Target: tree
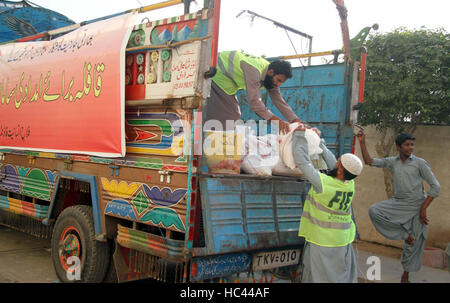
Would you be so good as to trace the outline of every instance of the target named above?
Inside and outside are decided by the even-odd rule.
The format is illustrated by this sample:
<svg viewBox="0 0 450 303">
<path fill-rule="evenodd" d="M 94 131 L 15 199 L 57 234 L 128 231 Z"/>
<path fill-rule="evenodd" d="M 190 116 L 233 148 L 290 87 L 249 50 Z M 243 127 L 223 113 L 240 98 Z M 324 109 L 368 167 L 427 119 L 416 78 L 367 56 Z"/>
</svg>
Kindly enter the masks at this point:
<svg viewBox="0 0 450 303">
<path fill-rule="evenodd" d="M 375 125 L 382 137 L 375 147 L 379 157 L 386 157 L 395 154 L 394 142 L 396 135 L 402 132 L 414 133 L 418 125 L 423 123 L 442 124 L 450 124 L 450 54 L 450 35 L 443 29 L 430 30 L 423 28 L 414 31 L 403 28 L 399 28 L 387 34 L 379 34 L 370 36 L 366 43 L 368 53 L 367 58 L 365 96 L 365 103 L 361 110 L 359 120 L 362 125 Z M 389 198 L 393 195 L 392 180 L 389 170 L 384 169 L 385 177 L 386 192 Z"/>
</svg>

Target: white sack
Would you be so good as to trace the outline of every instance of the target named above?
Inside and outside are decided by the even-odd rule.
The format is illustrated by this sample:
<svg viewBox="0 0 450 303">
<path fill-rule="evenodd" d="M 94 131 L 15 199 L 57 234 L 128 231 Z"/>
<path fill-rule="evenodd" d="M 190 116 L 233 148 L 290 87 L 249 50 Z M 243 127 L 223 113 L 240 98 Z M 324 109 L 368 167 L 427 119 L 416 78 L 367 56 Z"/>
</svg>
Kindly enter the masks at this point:
<svg viewBox="0 0 450 303">
<path fill-rule="evenodd" d="M 297 166 L 293 157 L 292 148 L 292 137 L 294 130 L 298 127 L 298 123 L 291 123 L 290 130 L 287 134 L 277 136 L 273 134 L 269 134 L 257 137 L 251 129 L 245 130 L 245 126 L 238 131 L 242 134 L 246 134 L 244 137 L 244 154 L 241 166 L 242 171 L 249 174 L 263 176 L 277 175 L 286 176 L 303 176 L 302 172 Z M 305 135 L 308 142 L 310 160 L 321 159 L 320 155 L 323 150 L 319 147 L 320 141 L 320 137 L 313 131 L 307 128 Z"/>
<path fill-rule="evenodd" d="M 289 129 L 290 129 L 288 133 L 279 135 L 278 140 L 280 144 L 280 156 L 283 162 L 288 168 L 293 169 L 297 168 L 294 158 L 292 150 L 292 138 L 295 130 L 299 125 L 298 121 L 295 123 L 291 123 Z M 322 150 L 319 146 L 321 139 L 314 131 L 310 129 L 305 129 L 305 137 L 308 143 L 309 156 L 313 159 L 317 159 L 318 155 L 322 154 Z"/>
<path fill-rule="evenodd" d="M 272 176 L 272 168 L 279 160 L 279 155 L 278 148 L 277 139 L 275 135 L 269 135 L 257 137 L 251 131 L 245 139 L 245 155 L 241 164 L 241 170 L 246 173 L 254 175 L 265 176 Z"/>
</svg>

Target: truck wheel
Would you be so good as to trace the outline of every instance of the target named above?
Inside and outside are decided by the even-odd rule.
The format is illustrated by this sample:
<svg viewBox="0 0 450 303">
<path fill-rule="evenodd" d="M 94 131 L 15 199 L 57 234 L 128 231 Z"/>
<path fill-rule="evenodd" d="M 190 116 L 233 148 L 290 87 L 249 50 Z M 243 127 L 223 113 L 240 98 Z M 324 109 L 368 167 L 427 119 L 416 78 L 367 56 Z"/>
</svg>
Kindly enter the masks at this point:
<svg viewBox="0 0 450 303">
<path fill-rule="evenodd" d="M 65 282 L 72 282 L 99 283 L 104 279 L 108 266 L 110 258 L 110 251 L 108 243 L 95 240 L 95 234 L 92 209 L 90 206 L 81 205 L 77 205 L 66 209 L 61 213 L 56 222 L 53 233 L 51 243 L 51 252 L 53 264 L 57 275 L 60 281 Z"/>
</svg>

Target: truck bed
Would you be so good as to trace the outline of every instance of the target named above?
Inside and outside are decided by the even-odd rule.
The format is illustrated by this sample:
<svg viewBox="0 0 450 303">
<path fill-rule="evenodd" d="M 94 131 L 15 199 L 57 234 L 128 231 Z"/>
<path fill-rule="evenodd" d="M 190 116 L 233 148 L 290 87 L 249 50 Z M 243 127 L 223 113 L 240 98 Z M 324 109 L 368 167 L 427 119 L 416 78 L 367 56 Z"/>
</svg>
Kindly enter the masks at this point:
<svg viewBox="0 0 450 303">
<path fill-rule="evenodd" d="M 299 246 L 303 245 L 303 239 L 297 236 L 300 219 L 302 212 L 302 204 L 310 186 L 309 182 L 293 177 L 265 177 L 246 175 L 222 175 L 202 174 L 199 179 L 204 230 L 205 247 L 196 250 L 196 255 L 210 254 L 218 254 L 250 250 L 278 248 L 292 246 Z"/>
</svg>

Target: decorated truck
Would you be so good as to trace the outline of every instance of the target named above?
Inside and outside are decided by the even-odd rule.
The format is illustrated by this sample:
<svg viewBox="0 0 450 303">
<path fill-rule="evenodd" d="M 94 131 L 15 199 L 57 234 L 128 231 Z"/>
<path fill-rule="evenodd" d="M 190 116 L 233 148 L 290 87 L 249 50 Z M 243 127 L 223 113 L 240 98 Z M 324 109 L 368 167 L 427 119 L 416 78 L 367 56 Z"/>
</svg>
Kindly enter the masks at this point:
<svg viewBox="0 0 450 303">
<path fill-rule="evenodd" d="M 304 239 L 297 236 L 303 203 L 310 185 L 299 177 L 212 174 L 202 153 L 203 145 L 202 116 L 216 68 L 220 0 L 205 1 L 203 10 L 189 13 L 189 1 L 166 1 L 166 2 L 79 24 L 74 24 L 5 43 L 0 48 L 0 223 L 37 236 L 51 239 L 51 254 L 56 274 L 62 282 L 129 281 L 150 278 L 171 282 L 195 282 L 209 280 L 270 277 L 281 273 L 280 268 L 289 268 L 292 280 L 298 272 Z M 353 107 L 358 101 L 358 67 L 347 58 L 341 63 L 295 67 L 293 75 L 281 88 L 282 94 L 301 119 L 321 129 L 330 149 L 338 155 L 353 149 Z M 185 4 L 185 15 L 153 21 L 147 19 L 136 25 L 136 15 L 141 12 L 181 3 Z M 243 120 L 260 120 L 250 109 L 244 92 L 239 97 Z M 269 97 L 263 94 L 264 103 L 276 114 Z"/>
</svg>

